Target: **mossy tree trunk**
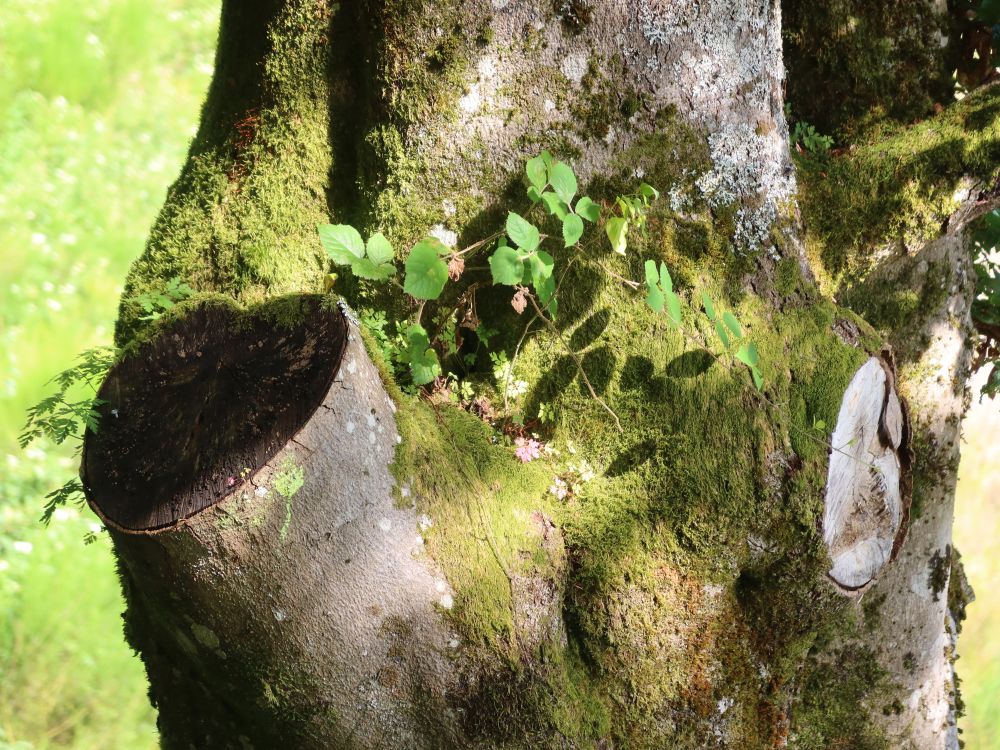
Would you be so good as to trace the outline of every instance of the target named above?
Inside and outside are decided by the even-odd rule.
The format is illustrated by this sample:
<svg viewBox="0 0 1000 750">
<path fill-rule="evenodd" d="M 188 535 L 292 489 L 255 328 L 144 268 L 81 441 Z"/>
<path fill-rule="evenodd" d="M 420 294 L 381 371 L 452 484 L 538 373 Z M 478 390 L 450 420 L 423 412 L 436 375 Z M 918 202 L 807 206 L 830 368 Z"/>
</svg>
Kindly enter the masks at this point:
<svg viewBox="0 0 1000 750">
<path fill-rule="evenodd" d="M 946 69 L 948 23 L 940 4 L 913 0 L 897 35 L 857 2 L 813 17 L 788 1 L 791 89 L 854 146 L 836 155 L 792 160 L 787 137 L 781 6 L 768 0 L 728 2 L 448 0 L 225 0 L 215 74 L 189 158 L 126 285 L 116 335 L 124 354 L 105 385 L 102 430 L 86 442 L 83 476 L 89 499 L 112 533 L 127 601 L 126 635 L 144 659 L 166 748 L 703 748 L 957 748 L 954 642 L 964 594 L 950 533 L 960 420 L 965 406 L 973 284 L 966 228 L 993 200 L 999 154 L 996 92 L 980 91 L 918 125 L 944 93 L 941 75 L 915 76 L 908 55 Z M 591 196 L 606 203 L 644 179 L 664 193 L 624 258 L 609 252 L 600 229 L 572 256 L 561 254 L 559 335 L 526 325 L 503 294 L 480 282 L 473 309 L 497 333 L 489 346 L 516 356 L 515 376 L 527 384 L 516 408 L 532 417 L 543 403 L 557 415 L 544 438 L 565 453 L 521 465 L 488 424 L 465 409 L 402 394 L 350 312 L 319 296 L 328 270 L 314 227 L 331 220 L 383 232 L 402 249 L 431 231 L 467 245 L 491 234 L 523 199 L 523 162 L 545 148 L 573 164 Z M 646 258 L 665 261 L 685 302 L 684 329 L 709 341 L 713 329 L 699 313 L 703 291 L 737 315 L 761 352 L 764 390 L 665 325 L 622 278 L 640 279 Z M 354 307 L 380 309 L 401 320 L 413 310 L 404 298 L 343 275 L 333 290 Z M 178 275 L 199 293 L 153 324 L 143 320 L 135 299 Z M 855 71 L 858 27 L 888 55 L 867 89 Z M 556 475 L 579 470 L 583 460 L 596 474 L 567 498 L 548 492 Z M 563 340 L 577 353 L 592 386 L 621 419 L 620 429 L 584 387 Z M 488 275 L 469 269 L 441 311 Z M 887 107 L 894 90 L 886 75 L 905 81 L 906 107 Z M 489 361 L 481 354 L 469 379 L 488 381 Z M 831 91 L 841 98 L 836 109 L 813 107 Z"/>
</svg>

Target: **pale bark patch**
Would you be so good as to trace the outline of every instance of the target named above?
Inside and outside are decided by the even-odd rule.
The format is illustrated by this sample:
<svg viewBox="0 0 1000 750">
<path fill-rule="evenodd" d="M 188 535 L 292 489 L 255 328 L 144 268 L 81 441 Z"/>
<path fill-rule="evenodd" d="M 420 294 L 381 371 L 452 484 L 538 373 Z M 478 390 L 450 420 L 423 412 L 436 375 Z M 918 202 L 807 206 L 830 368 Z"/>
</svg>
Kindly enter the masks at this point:
<svg viewBox="0 0 1000 750">
<path fill-rule="evenodd" d="M 869 584 L 893 557 L 906 512 L 905 484 L 903 480 L 904 465 L 901 459 L 905 417 L 889 369 L 881 359 L 872 356 L 854 375 L 844 395 L 832 437 L 823 528 L 832 563 L 829 575 L 841 588 L 856 590 Z"/>
</svg>

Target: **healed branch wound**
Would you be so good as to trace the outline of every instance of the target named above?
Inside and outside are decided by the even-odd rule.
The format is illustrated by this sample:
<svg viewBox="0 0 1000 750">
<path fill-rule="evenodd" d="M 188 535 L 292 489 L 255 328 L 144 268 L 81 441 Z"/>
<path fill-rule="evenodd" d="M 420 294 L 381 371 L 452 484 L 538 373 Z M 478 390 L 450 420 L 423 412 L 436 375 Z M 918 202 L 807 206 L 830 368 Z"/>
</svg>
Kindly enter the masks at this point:
<svg viewBox="0 0 1000 750">
<path fill-rule="evenodd" d="M 832 437 L 823 523 L 824 537 L 833 563 L 828 575 L 843 589 L 857 590 L 870 584 L 885 565 L 893 560 L 905 536 L 910 502 L 910 463 L 908 418 L 896 390 L 892 364 L 888 358 L 871 357 L 855 373 L 844 395 Z"/>
</svg>

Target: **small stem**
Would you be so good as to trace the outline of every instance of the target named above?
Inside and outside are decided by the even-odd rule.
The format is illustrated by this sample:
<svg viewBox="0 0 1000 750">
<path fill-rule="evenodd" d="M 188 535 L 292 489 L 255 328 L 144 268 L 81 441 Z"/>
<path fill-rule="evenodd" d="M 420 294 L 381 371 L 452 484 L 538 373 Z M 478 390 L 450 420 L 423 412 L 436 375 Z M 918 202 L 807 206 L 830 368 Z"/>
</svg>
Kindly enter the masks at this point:
<svg viewBox="0 0 1000 750">
<path fill-rule="evenodd" d="M 638 290 L 642 287 L 641 283 L 632 280 L 621 276 L 612 271 L 601 261 L 596 261 L 597 264 L 610 276 L 634 290 Z"/>
</svg>

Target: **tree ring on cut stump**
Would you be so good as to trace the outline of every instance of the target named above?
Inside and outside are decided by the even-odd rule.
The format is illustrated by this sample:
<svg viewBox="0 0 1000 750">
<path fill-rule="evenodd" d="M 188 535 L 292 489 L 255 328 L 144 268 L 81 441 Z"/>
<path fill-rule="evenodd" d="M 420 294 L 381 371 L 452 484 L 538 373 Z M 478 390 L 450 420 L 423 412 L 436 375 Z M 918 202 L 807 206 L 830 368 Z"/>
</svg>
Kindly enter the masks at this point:
<svg viewBox="0 0 1000 750">
<path fill-rule="evenodd" d="M 843 589 L 853 591 L 863 588 L 872 582 L 883 567 L 894 559 L 906 533 L 910 500 L 909 425 L 904 405 L 896 391 L 892 361 L 887 357 L 870 357 L 855 373 L 844 394 L 831 442 L 823 524 L 824 537 L 832 562 L 829 577 Z"/>
<path fill-rule="evenodd" d="M 106 523 L 125 532 L 147 532 L 167 528 L 219 502 L 239 488 L 244 478 L 268 462 L 303 426 L 322 403 L 339 368 L 347 343 L 348 328 L 342 312 L 325 304 L 323 298 L 315 295 L 277 301 L 249 313 L 222 303 L 204 303 L 173 322 L 111 369 L 97 396 L 102 400 L 98 433 L 86 434 L 81 474 L 89 504 Z M 296 323 L 288 323 L 274 314 L 279 306 L 286 316 L 292 305 Z"/>
</svg>

